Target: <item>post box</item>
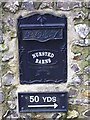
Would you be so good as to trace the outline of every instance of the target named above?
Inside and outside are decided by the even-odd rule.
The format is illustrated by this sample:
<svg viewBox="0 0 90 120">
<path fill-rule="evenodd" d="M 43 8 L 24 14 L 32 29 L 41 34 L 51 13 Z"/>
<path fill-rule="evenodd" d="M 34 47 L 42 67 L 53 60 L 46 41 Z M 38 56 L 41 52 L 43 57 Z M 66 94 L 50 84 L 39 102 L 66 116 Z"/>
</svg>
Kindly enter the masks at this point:
<svg viewBox="0 0 90 120">
<path fill-rule="evenodd" d="M 18 29 L 18 39 L 19 57 L 19 64 L 20 82 L 21 84 L 38 83 L 57 83 L 66 82 L 67 80 L 67 19 L 65 15 L 57 15 L 49 13 L 34 13 L 32 14 L 24 17 L 20 16 L 18 19 L 17 25 Z"/>
</svg>

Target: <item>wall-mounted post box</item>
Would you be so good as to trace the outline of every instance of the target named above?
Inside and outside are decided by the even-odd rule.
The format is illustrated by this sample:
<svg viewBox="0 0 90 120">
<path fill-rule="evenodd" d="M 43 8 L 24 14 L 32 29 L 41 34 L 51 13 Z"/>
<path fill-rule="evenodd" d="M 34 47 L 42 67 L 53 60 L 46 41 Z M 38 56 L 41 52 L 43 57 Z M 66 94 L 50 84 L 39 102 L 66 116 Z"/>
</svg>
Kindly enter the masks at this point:
<svg viewBox="0 0 90 120">
<path fill-rule="evenodd" d="M 18 18 L 18 37 L 19 55 L 19 64 L 20 78 L 20 82 L 21 84 L 36 83 L 55 83 L 66 82 L 67 78 L 67 19 L 64 15 L 60 16 L 58 16 L 54 14 L 47 13 L 43 14 L 35 13 L 31 15 L 26 17 L 22 17 L 22 16 Z"/>
</svg>

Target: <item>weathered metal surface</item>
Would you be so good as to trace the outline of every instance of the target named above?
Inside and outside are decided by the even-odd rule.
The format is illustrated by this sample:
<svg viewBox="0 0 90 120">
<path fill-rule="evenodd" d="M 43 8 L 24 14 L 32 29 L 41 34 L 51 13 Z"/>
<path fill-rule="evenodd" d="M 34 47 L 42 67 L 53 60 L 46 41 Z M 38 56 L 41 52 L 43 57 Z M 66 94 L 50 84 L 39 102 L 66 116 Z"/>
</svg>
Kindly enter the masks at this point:
<svg viewBox="0 0 90 120">
<path fill-rule="evenodd" d="M 66 82 L 67 78 L 67 20 L 65 16 L 58 16 L 51 14 L 45 13 L 47 14 L 39 14 L 37 13 L 30 16 L 24 17 L 19 17 L 18 22 L 18 35 L 19 53 L 19 60 L 20 78 L 20 83 L 22 84 L 27 83 L 25 84 L 34 83 L 55 83 Z"/>
<path fill-rule="evenodd" d="M 28 93 L 22 92 L 24 93 L 18 93 L 18 104 L 19 112 L 67 112 L 68 108 L 68 96 L 67 92 L 47 92 L 49 93 L 45 92 L 41 93 L 36 93 L 30 92 L 32 93 L 26 92 Z"/>
</svg>

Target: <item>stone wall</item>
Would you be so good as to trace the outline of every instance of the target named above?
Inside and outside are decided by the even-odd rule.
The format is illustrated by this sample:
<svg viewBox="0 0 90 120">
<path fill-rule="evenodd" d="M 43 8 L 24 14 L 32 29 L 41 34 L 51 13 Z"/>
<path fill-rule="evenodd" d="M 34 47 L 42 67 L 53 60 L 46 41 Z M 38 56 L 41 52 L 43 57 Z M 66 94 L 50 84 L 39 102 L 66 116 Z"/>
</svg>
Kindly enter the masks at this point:
<svg viewBox="0 0 90 120">
<path fill-rule="evenodd" d="M 43 120 L 49 118 L 53 120 L 89 120 L 90 114 L 90 92 L 89 88 L 90 84 L 90 52 L 89 54 L 90 46 L 90 1 L 88 0 L 76 0 L 72 1 L 64 0 L 55 0 L 51 1 L 47 0 L 33 0 L 20 0 L 22 1 L 15 0 L 11 0 L 7 2 L 4 1 L 0 2 L 0 79 L 0 119 L 3 120 L 11 120 L 15 119 L 20 120 L 24 120 L 39 119 Z M 53 12 L 58 15 L 63 14 L 67 15 L 68 23 L 68 78 L 67 83 L 55 85 L 54 84 L 46 86 L 45 84 L 43 85 L 20 85 L 19 79 L 18 60 L 18 49 L 17 28 L 17 19 L 20 15 L 24 16 L 28 14 L 32 14 L 30 13 L 35 11 L 48 12 Z M 43 88 L 43 91 L 68 91 L 69 95 L 68 102 L 69 104 L 67 113 L 25 113 L 19 114 L 17 108 L 17 95 L 18 91 L 42 91 Z"/>
</svg>

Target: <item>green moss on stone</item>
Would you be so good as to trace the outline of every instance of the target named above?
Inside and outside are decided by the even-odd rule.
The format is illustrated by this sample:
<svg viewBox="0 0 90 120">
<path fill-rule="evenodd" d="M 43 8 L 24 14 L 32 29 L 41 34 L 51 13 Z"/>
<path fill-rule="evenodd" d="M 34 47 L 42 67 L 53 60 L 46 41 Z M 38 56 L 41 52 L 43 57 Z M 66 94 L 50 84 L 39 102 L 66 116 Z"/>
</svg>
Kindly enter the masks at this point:
<svg viewBox="0 0 90 120">
<path fill-rule="evenodd" d="M 81 53 L 82 54 L 82 58 L 80 59 L 85 60 L 89 53 L 89 49 L 90 49 L 89 47 L 83 47 L 75 45 L 72 45 L 71 50 L 74 54 L 75 54 Z"/>
<path fill-rule="evenodd" d="M 36 115 L 36 113 L 34 112 L 32 113 L 31 114 L 32 120 L 34 120 Z"/>
<path fill-rule="evenodd" d="M 2 71 L 2 75 L 4 75 L 9 69 L 9 65 L 5 62 L 6 63 L 2 63 L 1 67 Z"/>
<path fill-rule="evenodd" d="M 78 109 L 78 106 L 76 105 L 71 105 L 69 104 L 68 106 L 68 110 L 73 111 L 71 110 Z"/>
<path fill-rule="evenodd" d="M 75 12 L 79 12 L 78 13 L 82 11 L 85 15 L 86 14 L 84 21 L 82 18 L 78 18 L 74 19 L 74 25 L 79 24 L 85 24 L 89 26 L 90 26 L 90 22 L 87 17 L 88 12 L 89 14 L 89 9 L 87 9 L 84 7 L 80 8 L 78 8 L 73 10 L 74 14 Z"/>
<path fill-rule="evenodd" d="M 87 75 L 89 80 L 90 77 L 90 74 Z"/>
<path fill-rule="evenodd" d="M 71 50 L 73 53 L 78 54 L 76 53 L 81 53 L 83 49 L 84 48 L 76 45 L 72 45 Z"/>
<path fill-rule="evenodd" d="M 10 31 L 9 25 L 8 27 L 5 23 L 4 25 L 3 23 L 2 32 L 5 33 L 8 31 Z"/>
<path fill-rule="evenodd" d="M 8 89 L 8 94 L 14 89 L 17 87 L 14 85 L 13 85 L 9 87 L 11 88 Z M 15 99 L 13 97 L 9 95 L 8 98 L 9 101 L 13 100 L 12 101 Z"/>
<path fill-rule="evenodd" d="M 5 45 L 3 44 L 5 43 L 2 43 L 2 47 L 3 49 Z"/>
<path fill-rule="evenodd" d="M 9 101 L 8 100 L 9 91 L 8 87 L 4 86 L 3 90 L 4 94 L 5 102 Z"/>
<path fill-rule="evenodd" d="M 81 24 L 85 24 L 90 27 L 90 21 L 87 19 L 84 20 L 80 19 L 75 19 L 74 21 L 74 25 Z"/>
<path fill-rule="evenodd" d="M 79 18 L 74 20 L 74 25 L 81 24 L 83 23 L 83 20 Z"/>
<path fill-rule="evenodd" d="M 82 54 L 84 59 L 86 59 L 86 57 L 87 57 L 89 53 L 89 49 L 90 49 L 89 47 L 83 47 Z"/>
<path fill-rule="evenodd" d="M 90 34 L 88 34 L 87 38 L 90 39 Z M 89 49 L 90 49 L 90 48 L 89 47 Z"/>
<path fill-rule="evenodd" d="M 88 61 L 82 61 L 79 65 L 82 70 L 87 66 L 88 66 L 89 62 L 88 64 Z"/>
</svg>

